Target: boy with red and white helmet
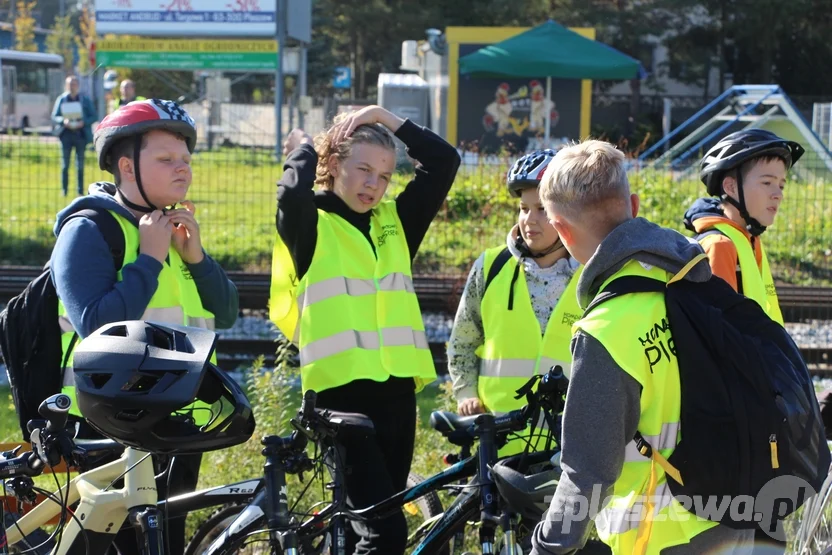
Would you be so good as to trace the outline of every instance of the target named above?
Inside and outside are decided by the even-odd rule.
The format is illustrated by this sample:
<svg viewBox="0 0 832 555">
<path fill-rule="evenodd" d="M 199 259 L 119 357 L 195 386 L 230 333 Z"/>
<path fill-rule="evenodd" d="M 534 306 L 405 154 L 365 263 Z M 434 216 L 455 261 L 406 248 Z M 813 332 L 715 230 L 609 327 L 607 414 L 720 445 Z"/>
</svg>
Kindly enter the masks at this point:
<svg viewBox="0 0 832 555">
<path fill-rule="evenodd" d="M 192 181 L 191 160 L 197 137 L 194 121 L 185 110 L 172 101 L 152 99 L 130 103 L 103 119 L 95 132 L 94 140 L 100 168 L 113 174 L 115 183 L 103 182 L 91 184 L 88 195 L 78 198 L 58 214 L 54 229 L 57 239 L 51 258 L 52 277 L 60 300 L 59 313 L 64 340 L 64 360 L 69 361 L 64 374 L 64 390 L 74 395 L 74 380 L 71 368 L 71 350 L 76 341 L 108 323 L 127 320 L 147 320 L 212 328 L 229 328 L 237 318 L 239 300 L 236 288 L 219 265 L 203 249 L 194 204 L 186 199 Z M 200 456 L 177 457 L 172 470 L 170 489 L 172 493 L 193 490 L 197 484 Z M 171 553 L 184 552 L 184 519 L 168 523 Z M 123 245 L 123 264 L 117 270 L 111 246 L 114 242 Z M 112 220 L 119 225 L 106 225 L 106 230 L 119 229 L 123 237 L 104 237 L 105 230 L 96 222 Z M 78 217 L 80 211 L 98 214 L 94 217 Z M 135 543 L 133 531 L 126 531 Z M 82 433 L 95 434 L 82 428 Z"/>
</svg>

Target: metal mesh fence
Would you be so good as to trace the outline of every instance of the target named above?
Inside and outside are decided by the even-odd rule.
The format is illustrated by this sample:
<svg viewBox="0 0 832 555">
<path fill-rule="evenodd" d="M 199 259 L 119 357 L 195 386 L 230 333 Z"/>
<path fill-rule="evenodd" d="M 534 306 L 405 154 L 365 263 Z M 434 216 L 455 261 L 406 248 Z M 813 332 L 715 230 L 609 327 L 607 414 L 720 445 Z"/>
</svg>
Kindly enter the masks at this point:
<svg viewBox="0 0 832 555">
<path fill-rule="evenodd" d="M 230 122 L 226 129 L 216 128 L 212 148 L 202 141 L 193 160 L 193 182 L 189 196 L 196 206 L 207 250 L 230 270 L 268 272 L 274 236 L 276 184 L 282 170 L 271 149 L 256 145 L 273 143 L 273 134 L 265 131 L 258 135 L 257 126 L 266 120 L 266 113 L 275 114 L 266 107 L 265 111 L 236 117 L 232 107 L 222 117 Z M 74 158 L 69 173 L 69 197 L 61 194 L 61 144 L 53 137 L 0 135 L 0 265 L 41 265 L 47 260 L 54 241 L 53 228 L 56 213 L 74 198 L 76 171 Z M 485 248 L 502 243 L 517 217 L 516 200 L 508 195 L 503 182 L 509 159 L 466 154 L 451 192 L 426 237 L 416 262 L 416 273 L 461 276 Z M 785 199 L 775 223 L 764 235 L 765 245 L 778 281 L 804 285 L 829 285 L 832 278 L 832 173 L 823 157 L 810 150 L 799 163 L 786 188 Z M 641 215 L 658 223 L 683 231 L 682 216 L 691 203 L 705 192 L 693 167 L 671 171 L 637 168 L 634 162 L 630 177 L 633 190 L 641 196 Z M 85 156 L 84 184 L 112 178 L 99 170 L 90 144 Z M 395 195 L 409 180 L 413 168 L 401 167 L 388 194 Z M 270 129 L 268 121 L 261 126 Z"/>
</svg>

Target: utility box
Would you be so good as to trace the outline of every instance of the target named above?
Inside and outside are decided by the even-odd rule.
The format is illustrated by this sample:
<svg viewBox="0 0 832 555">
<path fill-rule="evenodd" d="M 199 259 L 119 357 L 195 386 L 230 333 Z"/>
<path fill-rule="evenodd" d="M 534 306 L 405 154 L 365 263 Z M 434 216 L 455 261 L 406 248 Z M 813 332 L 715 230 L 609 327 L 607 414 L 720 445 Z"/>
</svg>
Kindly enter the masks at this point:
<svg viewBox="0 0 832 555">
<path fill-rule="evenodd" d="M 427 82 L 418 75 L 410 74 L 380 73 L 378 79 L 378 104 L 402 119 L 408 119 L 421 126 L 429 127 L 429 90 Z M 404 147 L 397 138 L 399 160 L 406 158 Z"/>
</svg>

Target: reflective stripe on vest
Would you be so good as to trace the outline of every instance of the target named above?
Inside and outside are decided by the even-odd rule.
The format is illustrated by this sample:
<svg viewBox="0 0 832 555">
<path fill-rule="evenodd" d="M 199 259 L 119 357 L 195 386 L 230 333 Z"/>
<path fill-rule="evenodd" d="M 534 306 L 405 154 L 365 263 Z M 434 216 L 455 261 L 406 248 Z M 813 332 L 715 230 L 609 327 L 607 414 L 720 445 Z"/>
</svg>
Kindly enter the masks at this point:
<svg viewBox="0 0 832 555">
<path fill-rule="evenodd" d="M 666 482 L 657 488 L 655 493 L 649 497 L 643 495 L 633 501 L 632 505 L 620 506 L 607 506 L 598 513 L 595 519 L 596 528 L 600 534 L 607 536 L 624 534 L 632 530 L 637 530 L 639 526 L 645 519 L 645 511 L 648 500 L 654 508 L 652 513 L 655 518 L 664 509 L 671 505 L 674 499 Z"/>
<path fill-rule="evenodd" d="M 639 431 L 665 458 L 671 455 L 683 430 L 680 429 L 681 397 L 679 370 L 667 317 L 663 293 L 634 293 L 608 300 L 575 324 L 575 330 L 581 330 L 601 343 L 618 366 L 641 384 Z M 609 501 L 595 519 L 599 537 L 610 546 L 614 554 L 643 553 L 657 555 L 665 548 L 688 543 L 695 536 L 717 525 L 688 512 L 669 492 L 664 471 L 638 452 L 632 440 L 625 448 L 623 470 L 614 484 Z M 667 282 L 669 276 L 663 270 L 631 260 L 600 287 L 601 292 L 612 279 L 629 275 L 643 276 Z M 657 472 L 655 491 L 648 491 L 651 471 Z M 649 518 L 644 509 L 647 502 L 653 508 Z"/>
<path fill-rule="evenodd" d="M 298 306 L 302 308 L 330 298 L 342 295 L 358 296 L 365 295 L 374 295 L 376 291 L 376 282 L 371 279 L 364 279 L 346 278 L 341 275 L 321 282 L 311 284 L 298 298 Z M 401 272 L 395 272 L 382 277 L 378 282 L 378 291 L 404 291 L 415 294 L 415 289 L 411 277 Z"/>
<path fill-rule="evenodd" d="M 339 216 L 318 210 L 317 239 L 312 262 L 305 275 L 298 282 L 290 253 L 278 235 L 273 255 L 270 307 L 270 317 L 287 337 L 291 337 L 299 348 L 303 390 L 319 391 L 343 385 L 357 379 L 387 380 L 390 376 L 415 378 L 419 389 L 436 376 L 413 283 L 409 248 L 393 201 L 385 201 L 373 210 L 370 220 L 371 245 L 360 231 Z"/>
<path fill-rule="evenodd" d="M 546 373 L 552 366 L 560 365 L 568 375 L 571 360 L 570 345 L 572 324 L 582 315 L 577 300 L 576 290 L 580 269 L 574 275 L 558 301 L 548 321 L 544 336 L 532 306 L 524 272 L 522 267 L 515 283 L 512 310 L 508 310 L 508 301 L 518 260 L 512 256 L 494 278 L 481 301 L 484 342 L 476 351 L 480 361 L 478 384 L 478 396 L 487 409 L 496 413 L 503 413 L 518 409 L 525 405 L 525 399 L 515 399 L 516 390 L 523 386 L 533 375 Z M 504 247 L 495 247 L 484 252 L 483 275 L 487 275 L 495 259 Z M 499 450 L 499 456 L 505 456 L 525 449 L 524 440 L 515 440 Z"/>
<path fill-rule="evenodd" d="M 163 264 L 158 279 L 157 288 L 140 320 L 214 329 L 214 315 L 203 306 L 196 286 L 187 266 L 172 246 L 169 251 L 168 261 Z M 63 392 L 69 395 L 74 400 L 69 413 L 80 416 L 75 398 L 74 377 L 71 367 L 72 363 L 72 353 L 67 357 L 67 350 L 74 332 L 66 314 L 64 305 L 59 300 L 59 322 L 62 332 L 63 355 L 68 361 L 63 380 Z M 123 267 L 134 262 L 138 258 L 139 244 L 139 232 L 135 225 L 118 213 L 110 211 L 121 226 L 125 239 L 125 250 Z M 122 281 L 122 271 L 117 272 L 117 281 Z M 211 360 L 216 364 L 216 352 Z"/>
<path fill-rule="evenodd" d="M 772 320 L 784 325 L 774 282 L 767 257 L 761 242 L 761 268 L 757 263 L 754 251 L 748 238 L 742 232 L 727 224 L 717 224 L 713 226 L 731 240 L 736 249 L 738 257 L 742 281 L 743 295 L 757 302 Z M 757 236 L 756 241 L 762 241 Z"/>
</svg>

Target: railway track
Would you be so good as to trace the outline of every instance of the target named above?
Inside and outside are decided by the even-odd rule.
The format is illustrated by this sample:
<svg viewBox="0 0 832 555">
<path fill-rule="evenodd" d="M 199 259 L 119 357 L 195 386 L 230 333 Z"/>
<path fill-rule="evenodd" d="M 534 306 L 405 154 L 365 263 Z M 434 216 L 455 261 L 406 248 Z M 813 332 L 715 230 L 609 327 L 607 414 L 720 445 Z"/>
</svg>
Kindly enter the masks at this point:
<svg viewBox="0 0 832 555">
<path fill-rule="evenodd" d="M 276 345 L 273 339 L 224 339 L 220 338 L 217 346 L 219 366 L 226 370 L 233 370 L 241 366 L 249 366 L 259 356 L 264 356 L 264 366 L 274 365 Z M 801 348 L 801 352 L 811 372 L 821 376 L 832 376 L 832 346 L 827 347 L 807 347 Z M 447 362 L 444 343 L 429 343 L 435 365 L 438 373 L 443 374 L 447 372 Z"/>
<path fill-rule="evenodd" d="M 780 284 L 777 288 L 782 312 L 787 322 L 796 322 L 809 319 L 832 320 L 832 287 L 805 287 Z M 413 282 L 423 311 L 454 314 L 466 279 L 458 276 L 437 276 L 415 275 Z M 264 355 L 266 365 L 273 364 L 275 347 L 273 341 L 266 339 L 221 339 L 219 341 L 220 365 L 228 369 L 251 363 L 258 355 Z M 269 293 L 270 276 L 264 273 L 229 272 L 229 276 L 238 288 L 241 308 L 265 310 Z M 40 268 L 28 266 L 0 266 L 0 303 L 4 302 L 24 289 L 27 283 L 39 274 Z M 815 372 L 832 374 L 832 345 L 820 347 L 806 347 L 801 350 L 808 365 Z M 443 372 L 446 365 L 444 343 L 431 343 L 431 349 L 438 369 Z"/>
<path fill-rule="evenodd" d="M 832 320 L 832 287 L 808 287 L 789 285 L 778 285 L 777 289 L 781 307 L 786 320 L 792 322 L 804 319 L 817 319 Z M 416 275 L 414 279 L 414 285 L 422 310 L 432 312 L 442 312 L 453 314 L 465 284 L 465 277 Z M 240 298 L 240 307 L 249 309 L 266 309 L 268 300 L 270 281 L 270 274 L 262 273 L 229 272 L 228 275 L 237 286 Z M 40 272 L 40 268 L 29 266 L 2 266 L 0 270 L 0 302 L 7 300 L 21 291 Z"/>
</svg>

